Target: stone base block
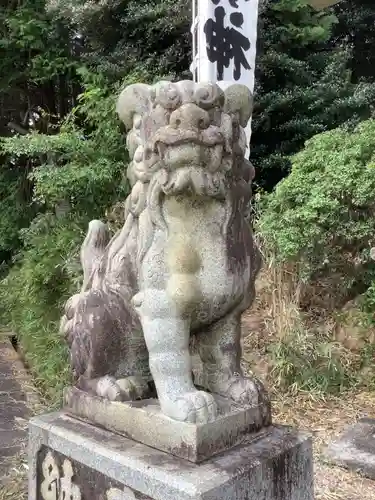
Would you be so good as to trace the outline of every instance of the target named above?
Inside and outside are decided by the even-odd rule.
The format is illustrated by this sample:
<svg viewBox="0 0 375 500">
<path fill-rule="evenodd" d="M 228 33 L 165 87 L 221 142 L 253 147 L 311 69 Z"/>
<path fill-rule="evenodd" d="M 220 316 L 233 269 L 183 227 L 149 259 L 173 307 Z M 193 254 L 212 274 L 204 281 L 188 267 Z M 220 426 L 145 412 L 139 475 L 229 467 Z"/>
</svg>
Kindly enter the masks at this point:
<svg viewBox="0 0 375 500">
<path fill-rule="evenodd" d="M 333 462 L 340 466 L 353 470 L 371 479 L 375 480 L 375 419 L 368 418 L 364 418 L 359 420 L 356 424 L 349 426 L 343 433 L 341 437 L 331 443 L 325 451 L 325 455 Z"/>
<path fill-rule="evenodd" d="M 64 413 L 54 413 L 34 418 L 30 422 L 29 447 L 29 500 L 54 500 L 59 497 L 74 500 L 313 500 L 313 464 L 311 438 L 305 434 L 287 427 L 271 426 L 268 435 L 233 448 L 198 465 L 136 442 L 125 437 L 97 427 L 71 417 Z"/>
<path fill-rule="evenodd" d="M 263 427 L 264 415 L 270 414 L 269 406 L 265 404 L 254 407 L 244 407 L 217 395 L 215 397 L 218 406 L 219 414 L 215 421 L 202 425 L 197 425 L 173 420 L 162 413 L 157 399 L 152 399 L 129 402 L 114 402 L 87 393 L 75 388 L 67 388 L 64 393 L 65 409 L 69 414 L 105 428 L 119 433 L 129 438 L 144 444 L 196 463 L 200 462 L 241 443 L 245 436 L 253 433 L 256 439 L 258 432 L 267 433 L 269 427 Z"/>
</svg>

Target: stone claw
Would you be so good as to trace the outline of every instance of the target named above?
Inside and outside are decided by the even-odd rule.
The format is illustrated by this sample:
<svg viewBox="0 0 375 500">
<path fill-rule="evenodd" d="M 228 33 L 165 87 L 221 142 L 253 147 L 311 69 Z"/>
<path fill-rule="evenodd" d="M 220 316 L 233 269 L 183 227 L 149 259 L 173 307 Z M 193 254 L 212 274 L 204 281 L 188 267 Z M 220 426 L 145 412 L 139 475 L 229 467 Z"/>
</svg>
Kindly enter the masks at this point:
<svg viewBox="0 0 375 500">
<path fill-rule="evenodd" d="M 150 390 L 146 380 L 139 376 L 130 376 L 125 378 L 116 380 L 116 382 L 121 391 L 124 396 L 124 400 L 132 400 L 130 401 L 138 400 L 146 398 L 149 394 Z"/>
<path fill-rule="evenodd" d="M 115 377 L 107 375 L 96 380 L 95 383 L 94 390 L 98 396 L 102 397 L 111 401 L 133 401 L 137 399 L 143 399 L 149 395 L 149 388 L 147 382 L 142 377 L 134 376 L 116 380 Z M 88 383 L 92 385 L 92 381 Z"/>
<path fill-rule="evenodd" d="M 162 411 L 171 418 L 175 420 L 198 424 L 204 424 L 214 420 L 217 415 L 217 406 L 214 397 L 210 394 L 203 391 L 196 391 L 198 390 L 186 393 L 179 397 L 174 401 L 161 401 Z"/>
<path fill-rule="evenodd" d="M 265 393 L 265 390 L 262 384 L 257 380 L 253 379 L 249 377 L 239 376 L 233 376 L 232 380 L 229 381 L 227 392 L 227 396 L 237 403 L 245 405 L 256 406 L 260 404 L 263 398 L 263 393 Z"/>
<path fill-rule="evenodd" d="M 102 397 L 111 401 L 121 401 L 123 398 L 120 387 L 118 386 L 115 378 L 110 376 L 105 376 L 98 380 L 96 384 L 96 391 L 97 395 Z"/>
</svg>

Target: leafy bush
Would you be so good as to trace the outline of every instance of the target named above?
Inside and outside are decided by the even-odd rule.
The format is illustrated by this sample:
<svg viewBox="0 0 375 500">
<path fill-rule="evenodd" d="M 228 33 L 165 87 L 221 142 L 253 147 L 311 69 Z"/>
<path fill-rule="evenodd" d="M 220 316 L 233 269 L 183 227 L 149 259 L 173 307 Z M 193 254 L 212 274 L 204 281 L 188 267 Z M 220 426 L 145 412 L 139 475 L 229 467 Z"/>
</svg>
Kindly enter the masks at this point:
<svg viewBox="0 0 375 500">
<path fill-rule="evenodd" d="M 3 157 L 3 164 L 0 163 L 0 266 L 6 267 L 11 259 L 12 253 L 18 249 L 20 244 L 19 233 L 20 228 L 28 227 L 36 212 L 36 207 L 32 200 L 32 195 L 31 184 L 28 178 L 29 169 L 27 163 L 19 165 L 11 164 L 6 157 Z"/>
<path fill-rule="evenodd" d="M 79 261 L 77 257 L 80 245 L 84 236 L 84 228 L 70 218 L 64 220 L 58 219 L 52 214 L 47 214 L 36 219 L 31 226 L 23 235 L 24 249 L 18 256 L 7 277 L 0 282 L 1 321 L 17 332 L 29 363 L 40 386 L 51 399 L 58 400 L 63 386 L 69 380 L 68 357 L 67 349 L 58 334 L 58 325 L 64 301 L 79 289 L 81 272 Z"/>
<path fill-rule="evenodd" d="M 375 263 L 369 255 L 375 236 L 375 120 L 368 120 L 359 125 L 354 132 L 338 129 L 318 135 L 306 143 L 306 148 L 293 157 L 291 174 L 278 184 L 274 192 L 261 199 L 261 214 L 258 226 L 267 247 L 276 254 L 278 261 L 299 263 L 299 276 L 306 284 L 323 285 L 329 283 L 329 293 L 339 302 L 348 300 L 367 288 L 375 277 Z"/>
<path fill-rule="evenodd" d="M 14 259 L 14 264 L 7 277 L 0 282 L 1 322 L 10 326 L 19 336 L 27 358 L 40 386 L 48 397 L 58 402 L 63 387 L 69 379 L 68 354 L 65 344 L 58 335 L 58 325 L 65 301 L 80 289 L 81 269 L 78 254 L 90 219 L 103 217 L 107 208 L 126 196 L 127 184 L 122 180 L 126 169 L 126 156 L 125 143 L 115 111 L 114 103 L 118 88 L 106 86 L 104 80 L 98 77 L 88 79 L 78 105 L 62 124 L 60 133 L 52 136 L 37 133 L 3 139 L 1 147 L 10 159 L 16 162 L 21 158 L 32 158 L 36 165 L 29 175 L 33 188 L 34 199 L 38 204 L 40 212 L 30 225 L 18 233 L 23 247 Z M 62 214 L 55 210 L 62 201 L 67 201 L 68 210 Z M 41 157 L 46 163 L 40 162 Z"/>
</svg>

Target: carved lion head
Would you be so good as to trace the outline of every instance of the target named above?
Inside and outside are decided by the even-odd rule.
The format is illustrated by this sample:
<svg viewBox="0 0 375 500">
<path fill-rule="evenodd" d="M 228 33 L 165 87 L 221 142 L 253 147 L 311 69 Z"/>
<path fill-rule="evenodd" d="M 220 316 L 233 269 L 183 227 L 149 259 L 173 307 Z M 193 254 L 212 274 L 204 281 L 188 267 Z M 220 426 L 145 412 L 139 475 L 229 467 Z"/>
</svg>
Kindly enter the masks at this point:
<svg viewBox="0 0 375 500">
<path fill-rule="evenodd" d="M 244 129 L 252 113 L 252 96 L 247 87 L 237 84 L 230 86 L 224 91 L 215 83 L 199 84 L 189 81 L 182 81 L 175 83 L 162 81 L 152 86 L 141 84 L 130 85 L 124 89 L 118 99 L 117 112 L 128 130 L 127 145 L 132 160 L 128 170 L 128 177 L 138 194 L 142 189 L 135 184 L 155 183 L 166 196 L 188 191 L 198 194 L 224 198 L 228 188 L 228 183 L 238 169 L 243 170 L 244 156 L 246 149 L 246 137 Z"/>
</svg>

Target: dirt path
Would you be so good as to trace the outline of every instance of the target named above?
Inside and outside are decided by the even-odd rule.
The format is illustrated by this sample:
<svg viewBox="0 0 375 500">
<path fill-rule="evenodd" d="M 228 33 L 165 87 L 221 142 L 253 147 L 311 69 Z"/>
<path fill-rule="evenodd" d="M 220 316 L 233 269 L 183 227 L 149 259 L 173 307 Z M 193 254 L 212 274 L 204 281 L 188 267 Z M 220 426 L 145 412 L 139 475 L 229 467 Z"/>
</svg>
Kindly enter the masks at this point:
<svg viewBox="0 0 375 500">
<path fill-rule="evenodd" d="M 29 409 L 27 405 L 26 396 L 20 383 L 20 379 L 23 375 L 18 365 L 19 361 L 15 352 L 7 337 L 3 336 L 0 339 L 0 477 L 7 472 L 7 466 L 11 458 L 19 454 L 27 439 L 27 433 L 26 429 L 29 416 Z"/>
<path fill-rule="evenodd" d="M 9 340 L 9 333 L 0 331 L 0 500 L 15 500 L 27 498 L 26 486 L 27 464 L 26 452 L 28 420 L 31 414 L 38 408 L 39 400 L 32 385 L 30 376 L 23 365 Z"/>
</svg>

